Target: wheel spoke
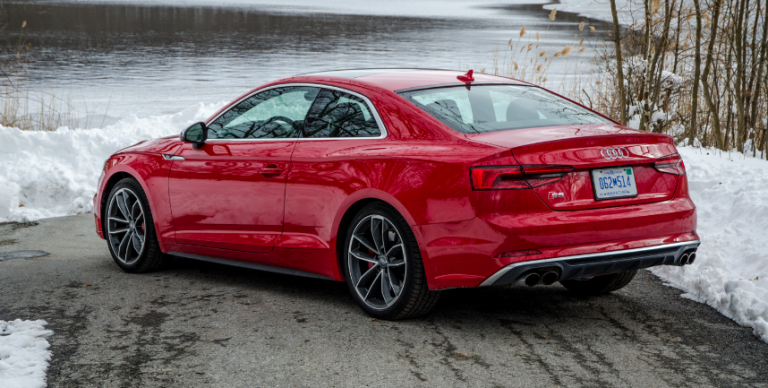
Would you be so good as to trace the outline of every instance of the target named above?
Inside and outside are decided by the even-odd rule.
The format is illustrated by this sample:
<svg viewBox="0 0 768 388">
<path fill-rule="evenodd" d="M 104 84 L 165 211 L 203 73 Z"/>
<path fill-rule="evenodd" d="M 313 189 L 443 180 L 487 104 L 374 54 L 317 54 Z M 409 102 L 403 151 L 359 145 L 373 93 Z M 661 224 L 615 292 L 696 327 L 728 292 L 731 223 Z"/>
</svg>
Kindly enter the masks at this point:
<svg viewBox="0 0 768 388">
<path fill-rule="evenodd" d="M 373 217 L 372 216 L 371 221 L 370 231 L 376 248 L 376 252 L 380 253 L 384 252 L 383 239 L 383 232 L 382 234 L 383 226 L 383 221 L 381 218 Z M 378 228 L 376 227 L 378 223 Z"/>
<path fill-rule="evenodd" d="M 129 223 L 129 221 L 127 220 L 115 217 L 108 217 L 109 221 L 113 221 L 123 223 Z"/>
<path fill-rule="evenodd" d="M 127 261 L 127 258 L 128 244 L 125 243 L 130 241 L 131 232 L 127 232 L 123 237 L 118 247 L 117 254 L 118 258 L 122 259 L 123 261 Z"/>
<path fill-rule="evenodd" d="M 381 243 L 380 252 L 384 254 L 387 250 L 386 245 L 387 239 L 386 235 L 388 228 L 387 222 L 384 218 L 381 221 L 381 229 L 380 233 Z"/>
<path fill-rule="evenodd" d="M 367 253 L 359 252 L 355 252 L 351 250 L 349 252 L 351 255 L 359 260 L 372 263 L 378 263 L 378 261 L 371 255 Z"/>
<path fill-rule="evenodd" d="M 139 203 L 137 199 L 132 206 L 131 209 L 131 213 L 132 219 L 137 220 L 138 218 L 138 216 L 142 215 L 141 209 Z M 136 210 L 138 207 L 138 213 L 137 215 Z"/>
<path fill-rule="evenodd" d="M 380 285 L 382 297 L 387 305 L 391 302 L 393 298 L 391 292 L 392 292 L 390 279 L 389 278 L 388 272 L 385 268 L 381 272 L 381 276 Z"/>
<path fill-rule="evenodd" d="M 391 287 L 394 292 L 395 296 L 399 295 L 401 290 L 401 287 L 397 284 L 394 283 L 398 281 L 397 280 L 392 274 L 391 269 L 387 268 L 387 277 L 389 281 Z"/>
<path fill-rule="evenodd" d="M 107 233 L 111 234 L 115 234 L 127 232 L 130 230 L 126 228 L 127 229 L 124 229 L 112 230 Z"/>
<path fill-rule="evenodd" d="M 374 252 L 378 253 L 377 249 L 375 249 L 371 243 L 364 237 L 359 235 L 354 235 L 354 238 L 367 248 Z"/>
<path fill-rule="evenodd" d="M 398 244 L 396 245 L 391 247 L 386 253 L 386 257 L 389 258 L 392 251 L 398 248 L 402 249 L 403 248 L 402 244 Z"/>
<path fill-rule="evenodd" d="M 130 220 L 132 219 L 129 212 L 127 208 L 127 204 L 125 202 L 125 197 L 124 199 L 125 194 L 121 193 L 119 193 L 115 195 L 115 199 L 118 207 L 123 216 L 125 220 Z"/>
<path fill-rule="evenodd" d="M 402 260 L 393 261 L 388 264 L 389 267 L 399 267 L 404 265 L 405 263 L 405 261 L 401 259 Z"/>
<path fill-rule="evenodd" d="M 375 287 L 376 281 L 377 280 L 381 279 L 381 275 L 383 271 L 378 271 L 378 273 L 371 283 L 371 284 L 368 288 L 368 290 L 365 296 L 364 295 L 364 300 L 368 300 L 369 296 L 370 296 L 372 291 Z"/>
<path fill-rule="evenodd" d="M 132 233 L 132 237 L 131 238 L 133 247 L 137 254 L 137 255 L 141 253 L 142 247 L 142 242 L 139 238 L 137 233 Z"/>
<path fill-rule="evenodd" d="M 357 283 L 355 287 L 359 288 L 365 281 L 366 283 L 368 279 L 373 277 L 373 275 L 379 272 L 379 266 L 380 265 L 376 264 L 370 268 L 363 274 L 362 274 Z M 371 284 L 369 284 L 368 288 L 371 288 L 372 280 Z"/>
</svg>

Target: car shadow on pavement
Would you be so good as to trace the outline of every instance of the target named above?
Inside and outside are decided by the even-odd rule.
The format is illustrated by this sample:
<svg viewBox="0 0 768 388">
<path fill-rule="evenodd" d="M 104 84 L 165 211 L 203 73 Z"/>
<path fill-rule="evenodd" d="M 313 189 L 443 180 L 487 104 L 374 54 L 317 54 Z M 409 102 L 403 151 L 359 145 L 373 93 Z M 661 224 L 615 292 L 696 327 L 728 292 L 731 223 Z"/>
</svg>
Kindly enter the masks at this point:
<svg viewBox="0 0 768 388">
<path fill-rule="evenodd" d="M 210 284 L 236 285 L 247 293 L 255 291 L 287 298 L 304 315 L 296 322 L 318 321 L 318 330 L 334 326 L 334 321 L 340 320 L 350 325 L 385 327 L 394 331 L 374 334 L 374 338 L 413 350 L 399 353 L 416 357 L 416 349 L 427 344 L 432 353 L 438 353 L 446 365 L 459 365 L 466 362 L 482 368 L 490 368 L 499 354 L 524 361 L 534 368 L 553 371 L 559 368 L 588 371 L 597 375 L 600 370 L 614 377 L 620 376 L 623 368 L 646 368 L 649 375 L 666 370 L 669 377 L 659 380 L 658 384 L 685 385 L 696 381 L 702 385 L 758 382 L 768 369 L 768 345 L 756 339 L 748 329 L 740 327 L 708 306 L 680 297 L 681 291 L 663 285 L 654 275 L 642 270 L 626 288 L 610 294 L 592 297 L 575 296 L 558 284 L 550 286 L 516 286 L 445 290 L 435 310 L 423 317 L 395 322 L 378 321 L 367 316 L 352 300 L 344 283 L 247 270 L 200 262 L 182 261 L 169 270 Z M 607 377 L 599 383 L 622 384 Z M 569 379 L 558 381 L 567 386 Z"/>
</svg>

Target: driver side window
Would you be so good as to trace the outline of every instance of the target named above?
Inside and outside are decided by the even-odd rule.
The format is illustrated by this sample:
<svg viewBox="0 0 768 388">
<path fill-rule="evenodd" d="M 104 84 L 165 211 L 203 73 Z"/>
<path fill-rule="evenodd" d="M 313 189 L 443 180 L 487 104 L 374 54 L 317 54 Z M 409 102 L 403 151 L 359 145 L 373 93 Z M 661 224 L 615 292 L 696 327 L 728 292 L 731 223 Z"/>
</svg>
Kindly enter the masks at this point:
<svg viewBox="0 0 768 388">
<path fill-rule="evenodd" d="M 287 87 L 271 89 L 256 94 L 239 103 L 218 118 L 208 126 L 208 139 L 255 139 L 278 138 L 297 138 L 304 125 L 304 121 L 308 111 L 319 92 L 320 88 L 300 86 L 302 87 Z"/>
</svg>

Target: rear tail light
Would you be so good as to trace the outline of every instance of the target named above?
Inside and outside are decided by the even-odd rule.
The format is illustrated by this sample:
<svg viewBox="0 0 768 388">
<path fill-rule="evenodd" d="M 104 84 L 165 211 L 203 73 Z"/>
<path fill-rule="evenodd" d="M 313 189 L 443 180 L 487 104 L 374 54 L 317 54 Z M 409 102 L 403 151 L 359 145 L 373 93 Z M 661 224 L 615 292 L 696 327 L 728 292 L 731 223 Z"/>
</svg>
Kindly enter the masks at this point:
<svg viewBox="0 0 768 388">
<path fill-rule="evenodd" d="M 528 183 L 523 179 L 523 175 L 521 167 L 517 166 L 496 166 L 494 167 L 477 167 L 471 169 L 472 187 L 476 190 L 505 189 L 521 189 L 529 187 Z"/>
<path fill-rule="evenodd" d="M 522 189 L 540 186 L 558 181 L 569 172 L 573 171 L 573 167 L 569 166 L 495 166 L 491 167 L 476 167 L 471 169 L 472 187 L 476 190 Z"/>
<path fill-rule="evenodd" d="M 677 175 L 685 175 L 686 173 L 684 164 L 682 159 L 679 154 L 673 154 L 661 158 L 657 160 L 654 164 L 654 166 L 659 172 L 672 174 Z"/>
<path fill-rule="evenodd" d="M 526 176 L 527 181 L 531 187 L 537 187 L 558 181 L 564 177 L 567 173 L 572 172 L 574 168 L 570 166 L 548 166 L 545 165 L 541 166 L 523 166 L 523 170 Z"/>
</svg>

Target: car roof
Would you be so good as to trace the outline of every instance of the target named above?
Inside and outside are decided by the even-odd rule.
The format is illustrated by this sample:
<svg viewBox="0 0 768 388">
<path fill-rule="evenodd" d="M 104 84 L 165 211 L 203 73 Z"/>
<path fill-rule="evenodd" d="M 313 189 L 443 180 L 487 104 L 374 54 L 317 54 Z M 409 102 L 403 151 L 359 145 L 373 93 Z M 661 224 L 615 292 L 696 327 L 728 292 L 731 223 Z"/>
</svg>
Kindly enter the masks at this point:
<svg viewBox="0 0 768 388">
<path fill-rule="evenodd" d="M 465 75 L 464 71 L 429 69 L 348 69 L 304 74 L 298 77 L 334 77 L 350 79 L 393 91 L 399 91 L 422 88 L 433 86 L 464 85 L 466 84 L 458 80 L 456 76 Z M 528 83 L 504 77 L 475 72 L 473 76 L 475 80 L 472 84 L 512 84 L 529 85 Z"/>
</svg>

